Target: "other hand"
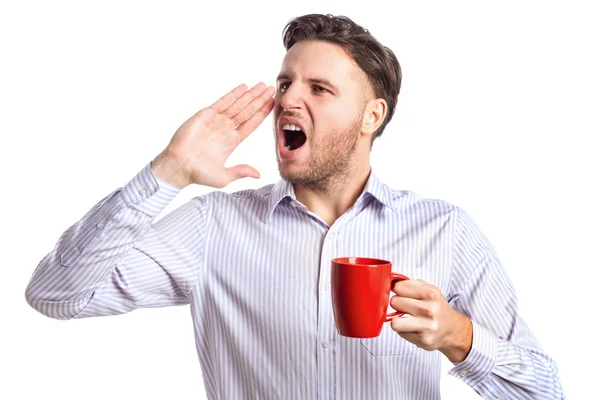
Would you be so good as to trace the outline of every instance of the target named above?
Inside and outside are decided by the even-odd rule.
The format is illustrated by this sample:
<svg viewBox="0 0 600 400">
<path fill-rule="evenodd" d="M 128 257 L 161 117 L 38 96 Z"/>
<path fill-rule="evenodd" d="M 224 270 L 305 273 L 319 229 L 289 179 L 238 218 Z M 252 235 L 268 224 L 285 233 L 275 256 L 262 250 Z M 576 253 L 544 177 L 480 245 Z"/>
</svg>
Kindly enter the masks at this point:
<svg viewBox="0 0 600 400">
<path fill-rule="evenodd" d="M 452 308 L 445 298 L 440 289 L 421 280 L 406 280 L 395 283 L 392 291 L 397 295 L 392 297 L 390 305 L 395 309 L 411 315 L 404 318 L 394 318 L 391 322 L 391 328 L 405 339 L 426 350 L 440 350 L 451 362 L 461 362 L 466 358 L 470 351 L 472 343 L 472 324 L 470 319 Z"/>
</svg>

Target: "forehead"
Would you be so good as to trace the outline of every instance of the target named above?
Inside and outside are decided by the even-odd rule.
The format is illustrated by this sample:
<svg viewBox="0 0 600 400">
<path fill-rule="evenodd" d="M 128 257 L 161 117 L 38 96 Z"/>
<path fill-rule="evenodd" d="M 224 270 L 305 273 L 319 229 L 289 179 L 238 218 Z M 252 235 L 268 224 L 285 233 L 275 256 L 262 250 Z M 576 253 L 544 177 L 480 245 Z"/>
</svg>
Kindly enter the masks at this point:
<svg viewBox="0 0 600 400">
<path fill-rule="evenodd" d="M 366 75 L 342 47 L 336 44 L 323 41 L 315 41 L 302 41 L 294 44 L 286 54 L 283 60 L 282 65 L 281 72 L 294 77 L 310 79 L 322 77 L 341 85 L 346 81 L 348 83 L 358 83 L 362 85 L 366 80 Z"/>
</svg>

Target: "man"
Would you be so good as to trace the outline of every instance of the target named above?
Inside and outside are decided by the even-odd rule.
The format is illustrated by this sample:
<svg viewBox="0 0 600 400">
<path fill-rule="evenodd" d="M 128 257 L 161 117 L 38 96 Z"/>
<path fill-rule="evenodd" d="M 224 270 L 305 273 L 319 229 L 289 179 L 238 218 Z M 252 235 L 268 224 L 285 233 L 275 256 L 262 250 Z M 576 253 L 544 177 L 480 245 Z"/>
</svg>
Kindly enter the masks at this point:
<svg viewBox="0 0 600 400">
<path fill-rule="evenodd" d="M 456 365 L 450 372 L 488 399 L 564 398 L 554 362 L 544 352 L 518 314 L 514 290 L 489 243 L 464 211 L 443 201 L 426 199 L 409 192 L 392 190 L 378 180 L 369 163 L 370 148 L 393 115 L 401 81 L 400 67 L 394 54 L 349 18 L 326 15 L 307 15 L 292 20 L 283 31 L 286 50 L 276 90 L 261 83 L 249 90 L 242 84 L 209 107 L 195 114 L 177 130 L 167 147 L 131 181 L 102 200 L 61 236 L 54 250 L 44 258 L 34 273 L 26 292 L 27 301 L 42 314 L 61 319 L 120 314 L 137 308 L 190 304 L 198 352 L 208 397 L 212 399 L 348 399 L 439 399 L 440 359 L 442 354 Z M 342 256 L 376 257 L 392 261 L 394 269 L 412 279 L 395 284 L 391 307 L 411 314 L 406 318 L 397 318 L 374 339 L 354 339 L 338 335 L 333 319 L 329 279 L 331 259 Z M 274 109 L 274 134 L 281 181 L 260 189 L 227 194 L 217 191 L 195 198 L 155 223 L 151 222 L 183 187 L 196 184 L 220 188 L 242 177 L 258 177 L 258 172 L 248 165 L 223 167 L 230 154 L 264 119 Z"/>
</svg>

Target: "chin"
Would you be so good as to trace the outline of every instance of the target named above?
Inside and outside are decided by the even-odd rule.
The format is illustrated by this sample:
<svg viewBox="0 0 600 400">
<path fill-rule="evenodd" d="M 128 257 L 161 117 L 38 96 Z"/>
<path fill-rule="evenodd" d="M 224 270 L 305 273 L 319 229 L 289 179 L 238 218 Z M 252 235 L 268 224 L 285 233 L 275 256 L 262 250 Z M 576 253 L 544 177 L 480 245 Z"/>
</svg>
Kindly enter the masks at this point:
<svg viewBox="0 0 600 400">
<path fill-rule="evenodd" d="M 293 182 L 299 177 L 303 175 L 301 169 L 294 165 L 289 164 L 281 161 L 278 161 L 278 167 L 279 173 L 282 179 Z"/>
</svg>

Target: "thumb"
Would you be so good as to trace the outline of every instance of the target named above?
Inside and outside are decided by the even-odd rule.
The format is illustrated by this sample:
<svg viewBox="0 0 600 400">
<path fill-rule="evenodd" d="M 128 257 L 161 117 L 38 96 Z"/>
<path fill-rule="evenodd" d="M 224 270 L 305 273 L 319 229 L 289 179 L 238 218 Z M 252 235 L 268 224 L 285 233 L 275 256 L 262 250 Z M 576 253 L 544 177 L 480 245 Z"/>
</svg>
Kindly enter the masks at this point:
<svg viewBox="0 0 600 400">
<path fill-rule="evenodd" d="M 260 174 L 257 170 L 250 166 L 245 164 L 240 164 L 242 165 L 238 165 L 226 169 L 230 182 L 243 178 L 248 177 L 252 177 L 257 179 L 260 178 Z"/>
</svg>

